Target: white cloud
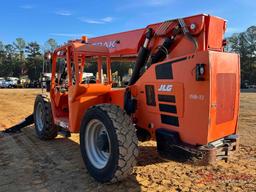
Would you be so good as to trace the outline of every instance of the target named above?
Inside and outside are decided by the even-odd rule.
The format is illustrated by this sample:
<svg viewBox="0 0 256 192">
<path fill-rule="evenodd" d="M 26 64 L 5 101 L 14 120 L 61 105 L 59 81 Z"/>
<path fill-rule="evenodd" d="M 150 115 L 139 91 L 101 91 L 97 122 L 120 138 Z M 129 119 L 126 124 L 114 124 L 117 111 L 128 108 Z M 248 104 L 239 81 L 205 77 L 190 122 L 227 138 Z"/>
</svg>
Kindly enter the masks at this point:
<svg viewBox="0 0 256 192">
<path fill-rule="evenodd" d="M 139 0 L 141 1 L 135 0 L 130 0 L 129 3 L 123 4 L 125 3 L 123 3 L 115 9 L 118 11 L 121 11 L 131 9 L 136 9 L 140 7 L 159 7 L 168 5 L 175 2 L 175 0 Z"/>
<path fill-rule="evenodd" d="M 82 17 L 78 19 L 82 22 L 83 22 L 91 24 L 104 24 L 104 22 L 99 20 L 89 19 Z"/>
<path fill-rule="evenodd" d="M 76 33 L 72 34 L 74 33 L 51 33 L 48 35 L 54 36 L 65 37 L 69 37 L 74 38 L 81 37 L 85 35 L 88 36 L 93 36 L 90 34 L 86 34 L 82 33 L 76 34 L 78 33 L 74 34 Z"/>
<path fill-rule="evenodd" d="M 81 18 L 77 18 L 82 22 L 83 22 L 91 24 L 102 24 L 109 23 L 113 21 L 113 18 L 111 17 L 105 17 L 101 19 L 90 19 L 83 17 L 79 17 Z"/>
<path fill-rule="evenodd" d="M 151 6 L 159 6 L 166 5 L 172 2 L 172 0 L 147 0 L 145 3 Z"/>
<path fill-rule="evenodd" d="M 71 16 L 72 14 L 70 11 L 66 10 L 58 10 L 60 11 L 56 11 L 55 14 L 62 16 Z"/>
<path fill-rule="evenodd" d="M 111 17 L 107 17 L 100 19 L 105 22 L 112 22 L 113 20 L 113 18 Z"/>
<path fill-rule="evenodd" d="M 25 9 L 33 9 L 35 7 L 31 5 L 26 4 L 28 5 L 21 5 L 20 8 Z"/>
</svg>

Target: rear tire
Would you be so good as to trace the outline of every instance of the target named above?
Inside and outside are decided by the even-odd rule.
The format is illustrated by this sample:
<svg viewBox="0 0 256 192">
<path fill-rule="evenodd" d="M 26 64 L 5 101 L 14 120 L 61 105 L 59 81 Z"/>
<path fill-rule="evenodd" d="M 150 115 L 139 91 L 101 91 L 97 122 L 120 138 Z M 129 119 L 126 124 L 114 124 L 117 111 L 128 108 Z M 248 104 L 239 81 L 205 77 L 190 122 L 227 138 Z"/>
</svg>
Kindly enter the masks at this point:
<svg viewBox="0 0 256 192">
<path fill-rule="evenodd" d="M 37 136 L 42 140 L 47 140 L 54 139 L 58 134 L 58 130 L 56 126 L 54 125 L 52 113 L 51 109 L 51 105 L 47 97 L 46 97 L 42 95 L 38 95 L 36 98 L 34 106 L 34 116 L 35 128 Z"/>
<path fill-rule="evenodd" d="M 98 181 L 103 183 L 108 182 L 116 182 L 122 180 L 131 174 L 133 166 L 136 164 L 136 159 L 138 155 L 138 140 L 136 135 L 136 131 L 129 116 L 118 106 L 109 104 L 100 104 L 88 109 L 83 118 L 80 130 L 80 146 L 82 157 L 89 173 Z"/>
</svg>

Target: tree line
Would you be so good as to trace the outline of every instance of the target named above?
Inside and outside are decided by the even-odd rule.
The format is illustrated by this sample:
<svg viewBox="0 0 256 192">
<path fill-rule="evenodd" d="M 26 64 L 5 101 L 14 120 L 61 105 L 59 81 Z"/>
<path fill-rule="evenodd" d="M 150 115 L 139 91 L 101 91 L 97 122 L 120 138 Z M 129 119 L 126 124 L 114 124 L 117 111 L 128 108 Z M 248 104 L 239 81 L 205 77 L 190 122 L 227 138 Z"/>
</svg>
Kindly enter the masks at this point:
<svg viewBox="0 0 256 192">
<path fill-rule="evenodd" d="M 47 51 L 52 51 L 58 46 L 56 41 L 52 38 L 47 40 L 43 46 L 39 45 L 36 41 L 31 42 L 27 42 L 22 38 L 17 38 L 14 43 L 8 44 L 4 44 L 0 40 L 0 77 L 19 77 L 27 75 L 30 80 L 38 80 L 42 71 L 43 61 L 43 53 Z M 251 26 L 245 31 L 240 33 L 236 33 L 231 36 L 227 38 L 227 45 L 225 48 L 226 51 L 231 52 L 235 52 L 240 54 L 241 64 L 241 84 L 243 88 L 246 85 L 256 85 L 256 26 Z M 118 68 L 118 70 L 123 71 L 128 69 L 127 66 L 115 64 L 114 68 Z"/>
<path fill-rule="evenodd" d="M 49 39 L 45 42 L 44 46 L 40 46 L 36 41 L 30 42 L 27 43 L 23 38 L 18 38 L 11 44 L 5 44 L 0 41 L 0 77 L 21 77 L 27 75 L 30 80 L 38 80 L 42 71 L 44 55 L 43 53 L 47 51 L 52 51 L 58 46 L 56 41 L 53 38 Z"/>
<path fill-rule="evenodd" d="M 246 85 L 256 85 L 256 26 L 251 26 L 245 31 L 240 33 L 236 33 L 231 36 L 231 37 L 227 38 L 227 42 L 226 51 L 231 52 L 235 52 L 240 54 L 241 75 L 241 87 L 246 87 Z"/>
</svg>

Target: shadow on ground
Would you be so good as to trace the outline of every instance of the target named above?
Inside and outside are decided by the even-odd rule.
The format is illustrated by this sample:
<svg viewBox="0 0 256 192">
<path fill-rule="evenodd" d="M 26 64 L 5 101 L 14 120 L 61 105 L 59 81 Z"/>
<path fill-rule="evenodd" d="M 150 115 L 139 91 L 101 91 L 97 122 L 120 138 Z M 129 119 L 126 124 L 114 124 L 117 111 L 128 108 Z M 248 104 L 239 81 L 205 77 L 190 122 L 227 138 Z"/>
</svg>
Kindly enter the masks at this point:
<svg viewBox="0 0 256 192">
<path fill-rule="evenodd" d="M 68 138 L 64 138 L 59 136 L 56 139 L 48 141 L 42 141 L 37 138 L 35 134 L 34 127 L 30 126 L 31 127 L 24 128 L 21 133 L 13 134 L 0 134 L 0 191 L 17 191 L 18 188 L 21 191 L 112 191 L 141 191 L 141 187 L 136 178 L 136 171 L 124 181 L 113 184 L 102 184 L 97 182 L 90 176 L 85 167 L 80 153 L 79 140 L 79 134 L 72 134 L 72 137 Z M 140 151 L 137 165 L 135 169 L 145 166 L 152 165 L 156 165 L 160 163 L 170 161 L 166 159 L 161 158 L 156 150 L 156 146 L 148 146 L 141 142 L 139 149 Z M 171 160 L 176 162 L 189 163 L 189 161 L 183 153 L 177 153 L 172 156 Z"/>
<path fill-rule="evenodd" d="M 71 139 L 68 139 L 59 137 L 51 141 L 42 141 L 37 138 L 32 127 L 27 127 L 20 133 L 11 135 L 7 134 L 1 134 L 0 139 L 0 191 L 21 191 L 112 191 L 140 191 L 140 186 L 136 179 L 135 174 L 128 177 L 125 181 L 113 184 L 101 184 L 97 182 L 90 176 L 85 167 L 80 154 L 80 150 L 78 141 L 80 136 L 76 135 L 72 135 Z"/>
</svg>

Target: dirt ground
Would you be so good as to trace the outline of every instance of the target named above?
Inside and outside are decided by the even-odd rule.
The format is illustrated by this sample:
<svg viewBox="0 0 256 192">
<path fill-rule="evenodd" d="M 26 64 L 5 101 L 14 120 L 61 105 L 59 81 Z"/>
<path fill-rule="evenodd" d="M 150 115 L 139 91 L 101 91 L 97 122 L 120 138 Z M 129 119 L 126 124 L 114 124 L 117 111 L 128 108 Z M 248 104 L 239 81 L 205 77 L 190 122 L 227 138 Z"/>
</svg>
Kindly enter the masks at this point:
<svg viewBox="0 0 256 192">
<path fill-rule="evenodd" d="M 89 175 L 82 161 L 79 148 L 79 139 L 78 134 L 72 134 L 72 137 L 66 138 L 59 136 L 55 140 L 49 141 L 40 141 L 35 135 L 33 126 L 27 127 L 21 133 L 13 135 L 4 134 L 0 134 L 0 192 L 13 191 L 40 191 L 44 192 L 51 191 L 151 191 L 214 191 L 218 192 L 223 191 L 256 191 L 256 93 L 241 93 L 241 106 L 239 126 L 240 127 L 241 143 L 240 149 L 228 163 L 220 162 L 213 166 L 196 166 L 191 164 L 172 161 L 162 161 L 157 154 L 154 142 L 150 142 L 140 143 L 140 155 L 138 159 L 138 165 L 135 167 L 132 175 L 124 181 L 116 184 L 100 184 L 94 181 Z M 18 122 L 23 118 L 32 113 L 35 95 L 41 91 L 39 90 L 0 89 L 0 131 Z"/>
</svg>

